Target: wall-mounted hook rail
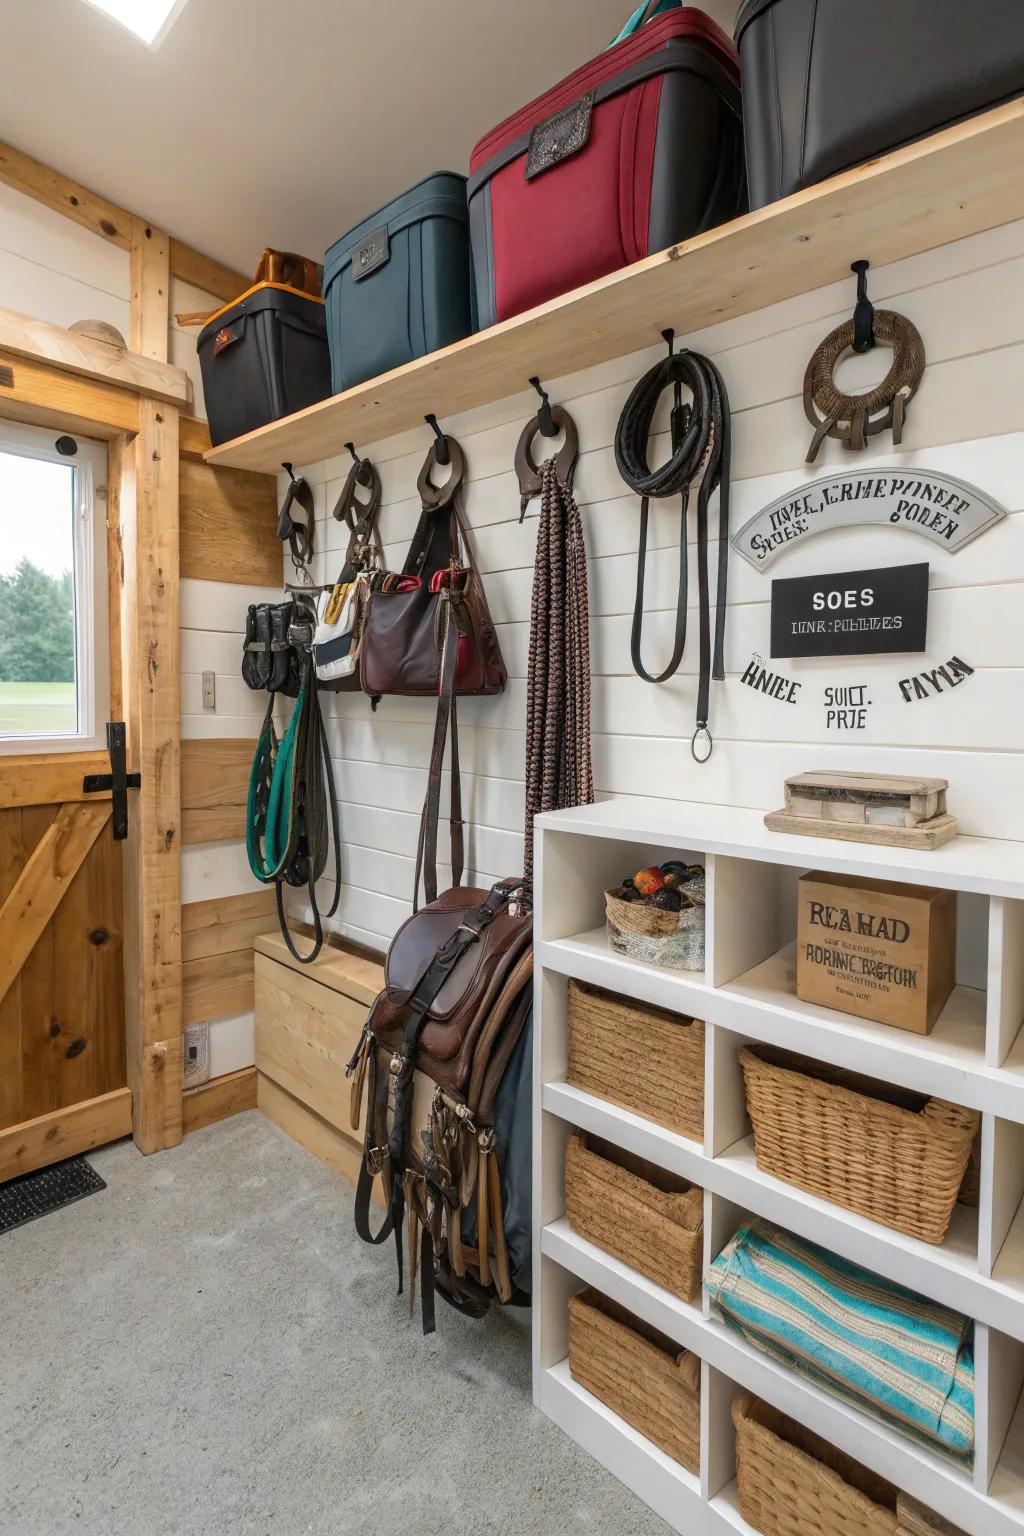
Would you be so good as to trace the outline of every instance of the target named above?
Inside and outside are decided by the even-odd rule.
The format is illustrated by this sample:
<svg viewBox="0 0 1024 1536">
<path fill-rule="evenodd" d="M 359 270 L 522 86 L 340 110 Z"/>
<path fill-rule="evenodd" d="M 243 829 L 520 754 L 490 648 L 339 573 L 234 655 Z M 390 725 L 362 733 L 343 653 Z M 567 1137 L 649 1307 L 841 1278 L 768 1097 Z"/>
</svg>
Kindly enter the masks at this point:
<svg viewBox="0 0 1024 1536">
<path fill-rule="evenodd" d="M 424 419 L 433 432 L 437 440 L 436 460 L 439 465 L 447 466 L 450 461 L 447 438 L 440 428 L 435 414 L 429 413 Z"/>
<path fill-rule="evenodd" d="M 853 348 L 854 352 L 859 354 L 873 349 L 876 345 L 874 330 L 874 308 L 867 296 L 867 285 L 866 274 L 870 267 L 868 260 L 858 260 L 851 264 L 851 271 L 857 274 L 857 300 L 853 316 L 854 333 Z"/>
<path fill-rule="evenodd" d="M 548 439 L 559 436 L 559 430 L 554 422 L 548 392 L 543 389 L 538 375 L 530 378 L 529 383 L 541 398 L 541 405 L 538 411 L 538 421 L 541 435 Z"/>
</svg>

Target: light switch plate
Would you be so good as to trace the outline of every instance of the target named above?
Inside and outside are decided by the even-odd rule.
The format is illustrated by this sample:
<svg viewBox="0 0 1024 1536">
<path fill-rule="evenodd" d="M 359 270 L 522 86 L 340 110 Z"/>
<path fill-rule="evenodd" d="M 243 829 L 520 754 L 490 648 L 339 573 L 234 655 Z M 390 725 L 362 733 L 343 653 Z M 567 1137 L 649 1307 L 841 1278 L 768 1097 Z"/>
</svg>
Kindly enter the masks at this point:
<svg viewBox="0 0 1024 1536">
<path fill-rule="evenodd" d="M 214 671 L 203 671 L 202 676 L 202 703 L 204 709 L 216 710 L 216 675 Z"/>
<path fill-rule="evenodd" d="M 183 1087 L 187 1089 L 201 1085 L 209 1080 L 209 1024 L 205 1022 L 188 1027 L 183 1033 L 182 1067 Z"/>
</svg>

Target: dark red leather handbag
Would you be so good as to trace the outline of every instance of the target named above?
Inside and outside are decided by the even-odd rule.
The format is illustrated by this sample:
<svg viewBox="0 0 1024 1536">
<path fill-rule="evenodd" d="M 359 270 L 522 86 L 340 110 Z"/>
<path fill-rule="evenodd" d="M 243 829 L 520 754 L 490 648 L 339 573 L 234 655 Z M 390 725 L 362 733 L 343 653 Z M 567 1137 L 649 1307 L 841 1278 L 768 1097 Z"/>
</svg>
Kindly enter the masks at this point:
<svg viewBox="0 0 1024 1536">
<path fill-rule="evenodd" d="M 508 675 L 474 561 L 460 503 L 466 460 L 457 441 L 445 437 L 450 467 L 449 480 L 439 488 L 431 477 L 440 463 L 441 443 L 433 444 L 417 481 L 423 509 L 401 573 L 389 573 L 376 583 L 369 597 L 362 640 L 360 681 L 363 691 L 375 699 L 387 695 L 439 695 L 441 686 L 442 614 L 450 609 L 458 627 L 454 695 L 487 695 L 503 692 Z"/>
</svg>

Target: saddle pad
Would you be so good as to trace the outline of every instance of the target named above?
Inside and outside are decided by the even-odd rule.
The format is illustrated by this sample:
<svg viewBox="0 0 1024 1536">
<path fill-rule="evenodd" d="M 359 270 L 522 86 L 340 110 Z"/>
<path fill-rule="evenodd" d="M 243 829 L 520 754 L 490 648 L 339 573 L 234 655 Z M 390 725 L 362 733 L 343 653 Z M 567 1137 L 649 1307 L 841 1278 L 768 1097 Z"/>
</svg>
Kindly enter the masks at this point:
<svg viewBox="0 0 1024 1536">
<path fill-rule="evenodd" d="M 962 1463 L 972 1461 L 974 1448 L 974 1389 L 973 1326 L 967 1318 L 764 1222 L 743 1225 L 706 1272 L 705 1285 L 725 1321 L 754 1345 L 824 1389 Z"/>
</svg>

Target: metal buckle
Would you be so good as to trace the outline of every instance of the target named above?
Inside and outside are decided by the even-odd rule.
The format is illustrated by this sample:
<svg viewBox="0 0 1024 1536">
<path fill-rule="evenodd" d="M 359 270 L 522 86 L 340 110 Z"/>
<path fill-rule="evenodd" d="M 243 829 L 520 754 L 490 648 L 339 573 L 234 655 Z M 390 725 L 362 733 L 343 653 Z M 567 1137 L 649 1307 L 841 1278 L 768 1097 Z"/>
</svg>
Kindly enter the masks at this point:
<svg viewBox="0 0 1024 1536">
<path fill-rule="evenodd" d="M 388 1151 L 386 1147 L 377 1147 L 366 1150 L 366 1166 L 371 1175 L 375 1177 L 382 1173 L 388 1158 Z"/>
</svg>

